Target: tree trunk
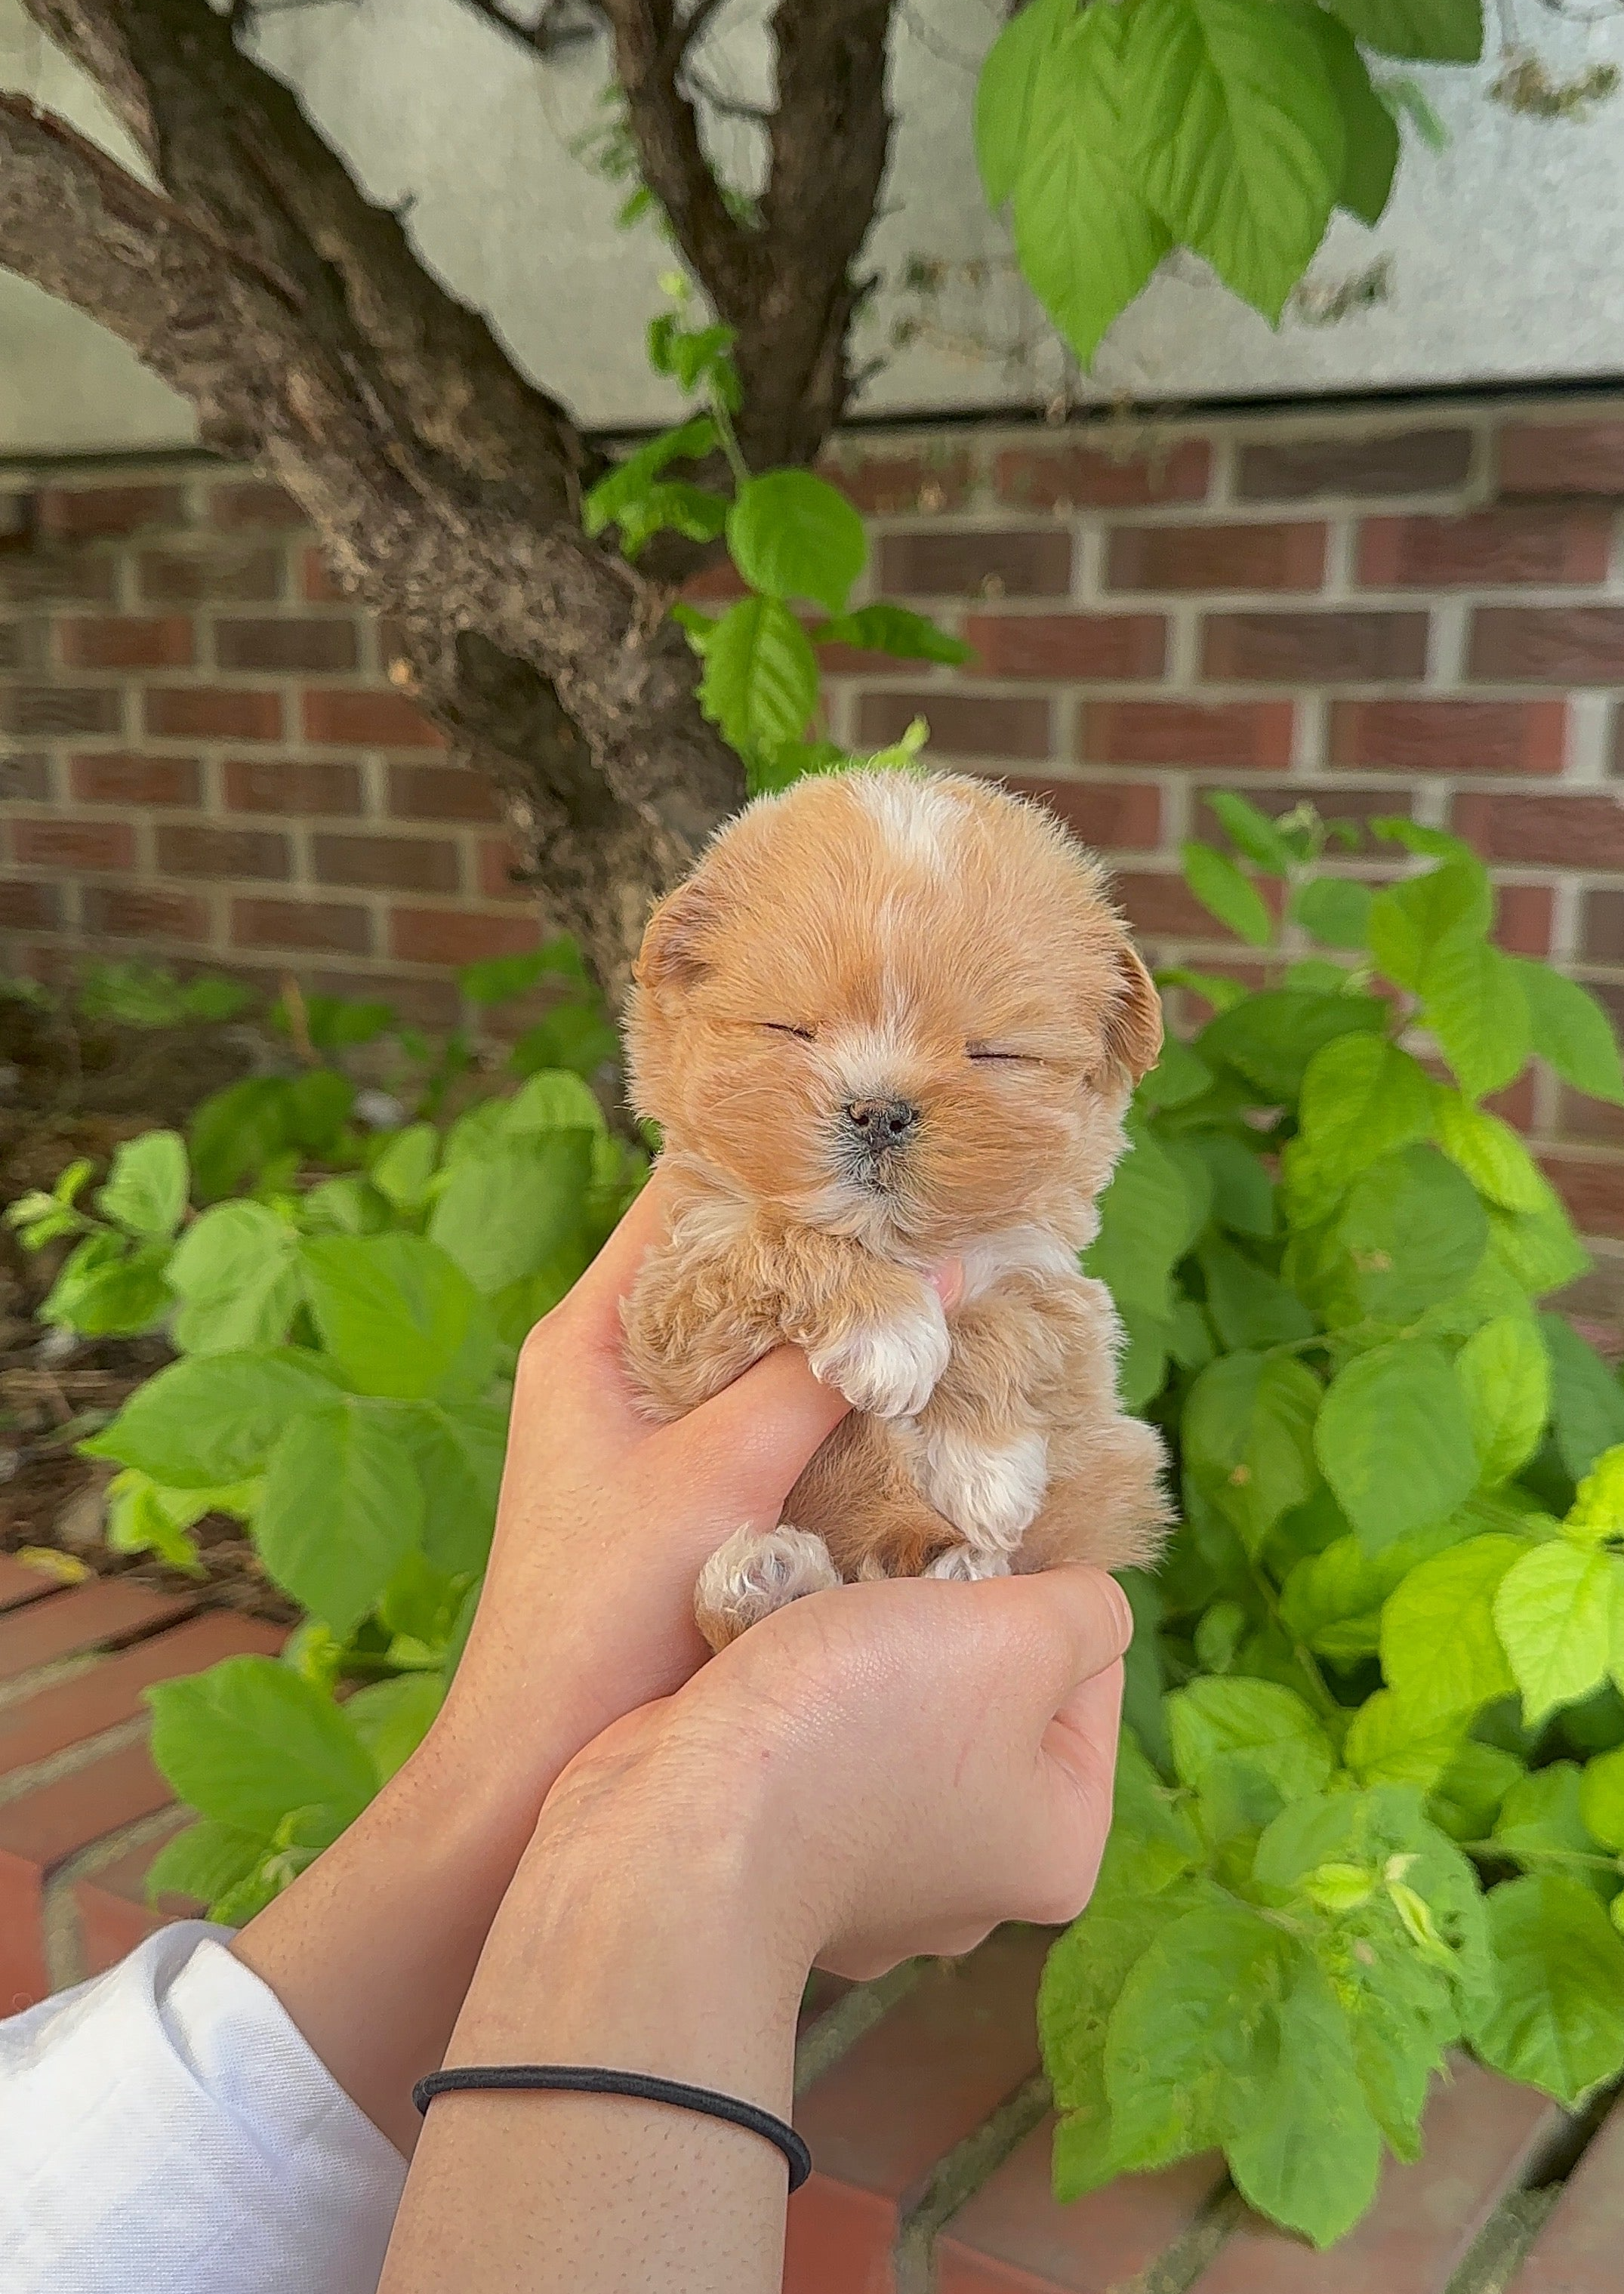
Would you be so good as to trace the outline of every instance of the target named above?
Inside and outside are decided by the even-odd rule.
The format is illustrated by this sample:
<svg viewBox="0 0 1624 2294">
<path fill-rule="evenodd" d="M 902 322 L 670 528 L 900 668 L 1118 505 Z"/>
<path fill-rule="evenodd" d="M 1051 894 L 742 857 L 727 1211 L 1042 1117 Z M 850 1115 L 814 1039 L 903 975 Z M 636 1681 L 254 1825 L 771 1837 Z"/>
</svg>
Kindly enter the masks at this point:
<svg viewBox="0 0 1624 2294">
<path fill-rule="evenodd" d="M 283 83 L 237 46 L 248 0 L 222 15 L 206 0 L 24 0 L 34 19 L 99 85 L 146 158 L 160 188 L 150 190 L 67 126 L 20 99 L 0 97 L 0 261 L 98 319 L 197 408 L 205 444 L 265 468 L 302 505 L 347 588 L 400 631 L 408 687 L 462 755 L 494 784 L 547 925 L 572 931 L 617 1005 L 652 901 L 678 879 L 744 794 L 741 762 L 697 707 L 697 663 L 669 613 L 673 581 L 698 556 L 668 537 L 640 570 L 582 531 L 580 501 L 599 467 L 563 408 L 516 371 L 485 323 L 419 264 L 396 215 L 371 205 Z M 759 221 L 742 223 L 711 178 L 679 77 L 684 53 L 717 0 L 677 15 L 674 0 L 604 0 L 646 175 L 720 315 L 735 325 L 747 399 L 739 428 L 751 466 L 811 459 L 845 403 L 845 331 L 864 289 L 850 268 L 872 216 L 885 160 L 884 44 L 889 0 L 783 0 L 779 28 L 781 96 Z"/>
</svg>

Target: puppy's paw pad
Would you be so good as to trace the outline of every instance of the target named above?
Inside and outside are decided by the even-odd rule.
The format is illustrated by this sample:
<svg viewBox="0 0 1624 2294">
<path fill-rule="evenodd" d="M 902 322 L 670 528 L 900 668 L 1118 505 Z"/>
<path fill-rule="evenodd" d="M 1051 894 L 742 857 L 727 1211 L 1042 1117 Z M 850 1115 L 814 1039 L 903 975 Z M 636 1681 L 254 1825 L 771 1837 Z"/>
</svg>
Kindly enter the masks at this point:
<svg viewBox="0 0 1624 2294">
<path fill-rule="evenodd" d="M 768 1615 L 806 1594 L 839 1585 L 840 1579 L 823 1539 L 783 1523 L 765 1533 L 747 1527 L 735 1532 L 707 1561 L 698 1575 L 694 1603 L 695 1620 L 713 1650 L 719 1649 Z"/>
<path fill-rule="evenodd" d="M 940 1300 L 931 1292 L 917 1310 L 882 1323 L 861 1325 L 837 1342 L 813 1350 L 808 1358 L 814 1375 L 842 1394 L 857 1411 L 885 1419 L 914 1416 L 924 1408 L 947 1365 L 952 1345 Z"/>
<path fill-rule="evenodd" d="M 926 1432 L 915 1473 L 916 1481 L 930 1504 L 972 1542 L 1008 1552 L 1014 1548 L 1042 1507 L 1048 1484 L 1047 1444 L 1041 1435 L 1029 1435 L 1005 1444 L 986 1444 L 955 1431 Z"/>
<path fill-rule="evenodd" d="M 949 1547 L 935 1557 L 922 1574 L 926 1579 L 970 1583 L 1011 1574 L 1009 1558 L 1002 1553 L 979 1550 L 966 1543 Z"/>
</svg>

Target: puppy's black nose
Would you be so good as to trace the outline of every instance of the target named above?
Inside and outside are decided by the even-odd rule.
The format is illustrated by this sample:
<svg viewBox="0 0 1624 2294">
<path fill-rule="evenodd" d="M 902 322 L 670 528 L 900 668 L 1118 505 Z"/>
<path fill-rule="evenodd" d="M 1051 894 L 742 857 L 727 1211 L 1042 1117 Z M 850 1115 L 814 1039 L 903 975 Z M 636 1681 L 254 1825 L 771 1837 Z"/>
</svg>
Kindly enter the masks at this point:
<svg viewBox="0 0 1624 2294">
<path fill-rule="evenodd" d="M 896 1097 L 875 1097 L 847 1102 L 842 1110 L 845 1125 L 865 1146 L 876 1151 L 898 1145 L 907 1139 L 920 1122 L 920 1110 L 915 1104 Z"/>
</svg>

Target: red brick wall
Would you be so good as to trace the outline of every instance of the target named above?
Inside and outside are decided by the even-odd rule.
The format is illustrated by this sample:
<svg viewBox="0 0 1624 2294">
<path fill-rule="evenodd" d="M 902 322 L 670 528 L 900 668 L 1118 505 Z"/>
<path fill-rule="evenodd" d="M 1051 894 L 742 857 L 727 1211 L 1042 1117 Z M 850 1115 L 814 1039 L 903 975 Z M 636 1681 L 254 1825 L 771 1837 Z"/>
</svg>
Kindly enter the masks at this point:
<svg viewBox="0 0 1624 2294">
<path fill-rule="evenodd" d="M 1176 874 L 1177 843 L 1202 827 L 1204 791 L 1230 785 L 1278 809 L 1307 797 L 1333 814 L 1404 809 L 1466 834 L 1496 864 L 1507 945 L 1553 957 L 1590 982 L 1624 1021 L 1624 400 L 1368 410 L 849 436 L 832 460 L 873 530 L 876 585 L 963 630 L 978 658 L 962 671 L 845 655 L 832 683 L 833 729 L 859 745 L 881 743 L 924 713 L 938 757 L 1048 788 L 1081 834 L 1112 855 L 1127 912 L 1157 955 L 1211 959 L 1224 940 Z M 0 952 L 12 966 L 52 967 L 74 948 L 222 964 L 270 977 L 290 964 L 319 988 L 386 994 L 427 1022 L 452 1016 L 447 966 L 530 942 L 534 930 L 490 799 L 392 683 L 378 626 L 335 590 L 296 508 L 275 489 L 204 461 L 14 475 L 6 484 L 30 498 L 21 537 L 0 546 L 0 740 L 7 814 L 0 860 Z M 1583 1224 L 1624 1267 L 1624 1117 L 1540 1078 L 1519 1086 L 1514 1102 Z"/>
</svg>

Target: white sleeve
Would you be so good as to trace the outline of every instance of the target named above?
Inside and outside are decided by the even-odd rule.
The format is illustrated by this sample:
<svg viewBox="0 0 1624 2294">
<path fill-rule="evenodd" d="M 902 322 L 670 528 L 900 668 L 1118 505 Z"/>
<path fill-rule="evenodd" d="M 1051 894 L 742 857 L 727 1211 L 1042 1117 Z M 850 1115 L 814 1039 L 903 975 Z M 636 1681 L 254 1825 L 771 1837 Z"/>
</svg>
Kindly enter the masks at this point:
<svg viewBox="0 0 1624 2294">
<path fill-rule="evenodd" d="M 7 2294 L 127 2294 L 141 2287 L 174 2294 L 374 2294 L 406 2172 L 405 2161 L 330 2077 L 268 1987 L 224 1948 L 231 1931 L 191 1921 L 162 1929 L 110 1972 L 0 2024 L 0 2279 Z"/>
</svg>

